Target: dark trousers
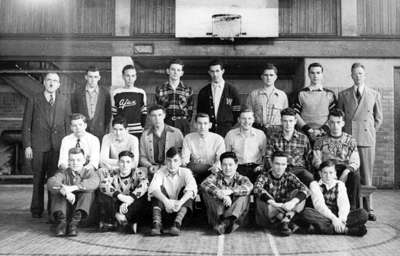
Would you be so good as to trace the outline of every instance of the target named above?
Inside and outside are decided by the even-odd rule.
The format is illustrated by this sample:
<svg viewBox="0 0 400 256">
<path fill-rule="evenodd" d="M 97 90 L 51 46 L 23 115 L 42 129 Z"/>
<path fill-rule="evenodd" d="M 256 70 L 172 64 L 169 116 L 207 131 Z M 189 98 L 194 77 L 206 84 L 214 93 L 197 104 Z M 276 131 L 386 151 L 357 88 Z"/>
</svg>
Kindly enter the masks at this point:
<svg viewBox="0 0 400 256">
<path fill-rule="evenodd" d="M 360 175 L 359 171 L 349 172 L 347 180 L 345 184 L 347 191 L 348 196 L 351 210 L 354 210 L 360 207 L 360 186 L 361 188 L 360 181 Z M 342 165 L 336 165 L 337 175 L 338 179 L 340 177 L 343 172 L 346 168 L 346 166 Z"/>
<path fill-rule="evenodd" d="M 30 209 L 31 213 L 36 214 L 42 214 L 44 210 L 44 186 L 48 178 L 52 176 L 56 173 L 59 154 L 59 151 L 52 150 L 45 152 L 39 152 L 33 149 L 32 171 L 33 169 L 33 188 L 31 204 Z M 47 208 L 49 214 L 51 209 L 50 193 L 48 193 L 48 197 Z"/>
<path fill-rule="evenodd" d="M 286 168 L 288 169 L 287 170 L 297 176 L 303 184 L 304 184 L 308 187 L 310 183 L 314 180 L 314 178 L 313 174 L 303 167 L 295 166 L 290 166 Z"/>
<path fill-rule="evenodd" d="M 115 222 L 115 215 L 119 210 L 121 203 L 119 200 L 109 196 L 102 193 L 98 193 L 97 198 L 99 204 L 100 212 L 100 220 L 104 222 L 111 223 Z M 150 210 L 150 203 L 147 199 L 147 193 L 141 197 L 136 199 L 129 207 L 128 205 L 128 211 L 125 215 L 129 223 L 143 223 L 145 218 L 149 214 Z"/>
<path fill-rule="evenodd" d="M 323 234 L 335 234 L 334 226 L 332 224 L 331 220 L 323 215 L 313 208 L 306 207 L 303 212 L 300 213 L 297 220 L 303 224 L 311 224 L 315 227 L 317 232 Z M 367 222 L 368 218 L 368 213 L 363 209 L 357 208 L 359 209 L 351 210 L 348 215 L 346 225 L 347 228 L 351 228 L 363 225 Z"/>
<path fill-rule="evenodd" d="M 203 192 L 202 195 L 204 202 L 206 206 L 207 212 L 208 223 L 214 227 L 216 225 L 220 223 L 221 217 L 227 218 L 232 216 L 236 218 L 236 223 L 240 225 L 243 223 L 249 211 L 250 196 L 246 196 L 232 197 L 232 205 L 229 207 L 225 207 L 222 201 L 211 196 L 206 192 Z"/>
<path fill-rule="evenodd" d="M 212 172 L 208 169 L 212 166 L 208 164 L 192 163 L 191 161 L 189 164 L 188 162 L 187 168 L 189 168 L 192 172 L 197 184 L 201 184 L 202 181 L 208 177 L 211 173 Z"/>
<path fill-rule="evenodd" d="M 165 123 L 169 125 L 179 129 L 185 137 L 189 132 L 190 134 L 190 124 L 188 120 L 183 118 L 181 119 L 171 120 L 171 118 L 166 118 L 165 121 Z"/>
<path fill-rule="evenodd" d="M 239 164 L 237 170 L 240 174 L 245 176 L 249 178 L 252 183 L 254 183 L 256 180 L 259 174 L 259 172 L 255 172 L 254 169 L 259 165 L 257 164 Z"/>
<path fill-rule="evenodd" d="M 52 213 L 59 212 L 59 211 L 63 213 L 67 218 L 70 218 L 71 214 L 75 211 L 79 210 L 83 211 L 86 215 L 87 216 L 89 215 L 91 206 L 93 201 L 95 197 L 95 193 L 93 192 L 74 192 L 74 193 L 76 197 L 74 205 L 71 205 L 64 196 L 59 193 L 53 194 L 52 193 L 53 206 Z"/>
</svg>

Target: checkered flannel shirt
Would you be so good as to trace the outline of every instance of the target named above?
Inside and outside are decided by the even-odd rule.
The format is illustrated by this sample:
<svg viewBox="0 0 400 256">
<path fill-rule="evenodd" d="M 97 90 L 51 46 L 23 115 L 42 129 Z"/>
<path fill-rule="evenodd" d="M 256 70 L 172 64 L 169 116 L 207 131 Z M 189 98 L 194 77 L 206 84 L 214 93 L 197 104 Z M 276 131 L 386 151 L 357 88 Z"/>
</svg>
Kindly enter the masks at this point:
<svg viewBox="0 0 400 256">
<path fill-rule="evenodd" d="M 272 174 L 271 170 L 266 173 L 259 175 L 254 185 L 254 194 L 258 197 L 265 202 L 272 199 L 276 202 L 280 203 L 284 203 L 290 200 L 295 197 L 301 201 L 305 199 L 308 195 L 308 190 L 306 186 L 293 174 L 289 172 L 285 171 L 280 178 L 275 178 Z M 297 190 L 295 195 L 292 193 Z"/>
<path fill-rule="evenodd" d="M 212 174 L 205 179 L 201 184 L 201 187 L 203 191 L 217 198 L 217 191 L 219 190 L 230 189 L 234 191 L 232 195 L 237 196 L 245 196 L 250 194 L 253 188 L 253 185 L 247 177 L 243 176 L 238 173 L 235 174 L 233 178 L 229 184 L 225 182 L 224 176 L 222 172 L 218 172 L 217 174 Z"/>
<path fill-rule="evenodd" d="M 280 151 L 285 152 L 288 156 L 288 166 L 301 167 L 308 169 L 309 161 L 312 152 L 309 140 L 306 135 L 295 130 L 292 137 L 288 142 L 283 135 L 283 131 L 278 131 L 270 135 L 269 139 L 267 141 L 266 153 L 265 158 L 264 166 L 270 168 L 271 158 L 272 154 L 276 151 Z"/>
<path fill-rule="evenodd" d="M 166 118 L 172 120 L 175 118 L 180 118 L 184 117 L 190 122 L 193 112 L 193 103 L 194 105 L 193 96 L 193 92 L 192 88 L 185 86 L 181 81 L 177 87 L 174 91 L 168 82 L 167 82 L 162 85 L 157 87 L 156 90 L 155 96 L 157 104 L 164 106 L 166 109 Z"/>
</svg>

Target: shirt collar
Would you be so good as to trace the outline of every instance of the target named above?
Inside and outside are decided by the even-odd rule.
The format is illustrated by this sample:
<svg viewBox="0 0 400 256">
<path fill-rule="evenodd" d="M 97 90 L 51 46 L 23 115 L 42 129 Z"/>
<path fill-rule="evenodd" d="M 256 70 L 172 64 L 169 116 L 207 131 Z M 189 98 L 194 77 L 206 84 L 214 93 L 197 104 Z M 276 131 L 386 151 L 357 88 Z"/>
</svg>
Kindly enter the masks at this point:
<svg viewBox="0 0 400 256">
<path fill-rule="evenodd" d="M 212 82 L 211 84 L 212 88 L 216 89 L 217 88 L 223 89 L 222 88 L 224 87 L 225 81 L 223 80 L 219 83 Z"/>
<path fill-rule="evenodd" d="M 55 93 L 50 93 L 46 91 L 44 91 L 44 95 L 47 100 L 51 99 L 50 98 L 50 95 L 52 95 L 55 100 L 56 93 L 54 92 Z"/>
<path fill-rule="evenodd" d="M 321 178 L 318 182 L 318 183 L 320 186 L 324 185 L 328 190 L 334 187 L 338 182 L 338 180 L 337 180 L 331 185 L 330 186 L 326 183 L 322 181 L 322 180 Z"/>
<path fill-rule="evenodd" d="M 365 85 L 360 86 L 354 85 L 354 91 L 356 94 L 358 89 L 359 90 L 360 94 L 364 94 L 363 93 L 365 89 Z"/>
<path fill-rule="evenodd" d="M 86 84 L 85 91 L 88 93 L 96 93 L 97 95 L 99 88 L 99 86 L 97 86 L 91 90 L 90 90 L 88 86 Z"/>
<path fill-rule="evenodd" d="M 254 136 L 256 135 L 255 130 L 255 128 L 251 127 L 250 130 L 250 136 Z M 239 127 L 237 133 L 239 135 L 244 135 L 244 133 L 241 127 Z"/>
<path fill-rule="evenodd" d="M 295 129 L 292 135 L 291 139 L 294 138 L 298 138 L 299 134 L 300 133 L 296 130 Z M 283 129 L 281 132 L 281 137 L 285 139 Z"/>
<path fill-rule="evenodd" d="M 273 85 L 274 86 L 266 87 L 264 85 L 264 88 L 263 86 L 259 92 L 261 94 L 268 94 L 266 95 L 270 94 L 275 91 L 275 86 Z"/>
<path fill-rule="evenodd" d="M 322 85 L 318 86 L 313 86 L 315 87 L 311 88 L 311 85 L 305 88 L 305 89 L 309 91 L 323 91 L 323 89 Z"/>
<path fill-rule="evenodd" d="M 83 167 L 81 171 L 76 171 L 71 168 L 69 168 L 70 172 L 71 173 L 73 177 L 75 177 L 80 176 L 78 177 L 82 176 L 84 170 Z"/>
<path fill-rule="evenodd" d="M 175 175 L 180 176 L 180 168 L 178 168 L 177 172 L 173 173 L 170 173 L 167 167 L 166 168 L 166 176 L 169 177 L 173 177 L 177 176 Z"/>
</svg>

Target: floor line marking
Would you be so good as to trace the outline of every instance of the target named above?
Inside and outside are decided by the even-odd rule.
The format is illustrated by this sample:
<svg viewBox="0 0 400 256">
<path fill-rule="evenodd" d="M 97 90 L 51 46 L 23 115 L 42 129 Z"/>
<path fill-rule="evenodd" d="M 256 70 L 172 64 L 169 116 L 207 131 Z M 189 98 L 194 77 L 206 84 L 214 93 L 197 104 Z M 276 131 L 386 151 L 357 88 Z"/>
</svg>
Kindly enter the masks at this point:
<svg viewBox="0 0 400 256">
<path fill-rule="evenodd" d="M 218 236 L 218 241 L 217 256 L 223 256 L 224 252 L 224 234 L 222 234 Z"/>
<path fill-rule="evenodd" d="M 280 254 L 275 241 L 274 237 L 269 233 L 267 233 L 267 238 L 268 236 L 269 243 L 271 247 L 273 255 L 276 256 L 280 256 Z"/>
</svg>

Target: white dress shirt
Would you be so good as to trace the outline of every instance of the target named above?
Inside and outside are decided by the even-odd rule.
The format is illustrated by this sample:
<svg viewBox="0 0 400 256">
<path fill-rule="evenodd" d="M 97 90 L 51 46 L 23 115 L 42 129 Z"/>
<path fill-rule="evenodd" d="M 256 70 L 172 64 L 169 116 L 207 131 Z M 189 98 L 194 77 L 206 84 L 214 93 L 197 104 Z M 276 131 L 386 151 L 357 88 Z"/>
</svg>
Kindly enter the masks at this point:
<svg viewBox="0 0 400 256">
<path fill-rule="evenodd" d="M 214 113 L 217 118 L 217 116 L 218 110 L 222 95 L 222 94 L 224 87 L 225 81 L 223 81 L 217 84 L 215 83 L 212 83 L 211 87 L 212 91 L 213 102 L 214 106 Z"/>
<path fill-rule="evenodd" d="M 79 143 L 85 154 L 85 156 L 88 162 L 86 166 L 96 169 L 99 167 L 100 149 L 100 144 L 99 139 L 95 136 L 87 132 L 83 136 L 78 139 L 80 139 Z M 68 160 L 69 156 L 68 153 L 70 149 L 76 147 L 78 138 L 73 133 L 66 136 L 62 139 L 58 164 L 58 168 L 64 169 L 68 167 Z"/>
</svg>

